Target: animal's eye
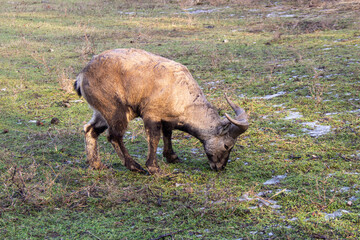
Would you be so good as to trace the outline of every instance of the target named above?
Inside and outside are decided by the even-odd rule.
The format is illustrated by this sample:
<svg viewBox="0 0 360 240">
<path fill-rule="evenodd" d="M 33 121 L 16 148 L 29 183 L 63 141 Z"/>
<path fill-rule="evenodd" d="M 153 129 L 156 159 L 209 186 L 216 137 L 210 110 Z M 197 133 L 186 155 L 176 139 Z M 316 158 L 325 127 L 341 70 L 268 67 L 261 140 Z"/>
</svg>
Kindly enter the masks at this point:
<svg viewBox="0 0 360 240">
<path fill-rule="evenodd" d="M 225 144 L 224 146 L 226 150 L 229 150 L 230 147 Z"/>
</svg>

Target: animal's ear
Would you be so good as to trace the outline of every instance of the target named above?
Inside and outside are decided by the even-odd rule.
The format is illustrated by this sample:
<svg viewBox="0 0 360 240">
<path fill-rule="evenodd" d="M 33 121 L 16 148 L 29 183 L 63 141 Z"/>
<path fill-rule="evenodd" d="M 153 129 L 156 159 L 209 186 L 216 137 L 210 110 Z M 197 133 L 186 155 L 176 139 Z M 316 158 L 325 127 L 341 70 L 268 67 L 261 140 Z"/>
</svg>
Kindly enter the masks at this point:
<svg viewBox="0 0 360 240">
<path fill-rule="evenodd" d="M 228 121 L 224 121 L 218 128 L 217 130 L 217 134 L 221 136 L 226 135 L 229 131 L 230 130 L 231 122 Z"/>
</svg>

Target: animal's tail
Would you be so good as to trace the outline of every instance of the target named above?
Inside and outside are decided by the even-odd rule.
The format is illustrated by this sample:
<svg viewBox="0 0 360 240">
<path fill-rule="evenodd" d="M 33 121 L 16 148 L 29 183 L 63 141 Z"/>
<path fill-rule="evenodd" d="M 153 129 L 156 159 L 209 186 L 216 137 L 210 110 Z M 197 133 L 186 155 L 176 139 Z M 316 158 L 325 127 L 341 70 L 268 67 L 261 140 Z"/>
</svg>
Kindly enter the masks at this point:
<svg viewBox="0 0 360 240">
<path fill-rule="evenodd" d="M 74 89 L 81 98 L 82 95 L 81 90 L 80 85 L 81 87 L 81 83 L 83 79 L 83 73 L 80 73 L 77 77 L 75 82 L 74 83 Z"/>
</svg>

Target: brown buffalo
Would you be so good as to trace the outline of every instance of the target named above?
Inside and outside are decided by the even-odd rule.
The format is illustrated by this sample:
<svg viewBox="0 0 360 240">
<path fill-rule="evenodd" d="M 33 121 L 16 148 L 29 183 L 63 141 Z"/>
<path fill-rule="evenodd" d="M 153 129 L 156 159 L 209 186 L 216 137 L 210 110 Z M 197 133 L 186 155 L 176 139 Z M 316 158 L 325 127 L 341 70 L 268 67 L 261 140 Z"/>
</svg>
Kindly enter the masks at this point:
<svg viewBox="0 0 360 240">
<path fill-rule="evenodd" d="M 97 145 L 97 137 L 108 128 L 108 139 L 127 168 L 133 171 L 145 171 L 130 155 L 124 145 L 123 137 L 129 121 L 139 116 L 143 119 L 148 141 L 148 152 L 146 167 L 151 174 L 157 173 L 159 169 L 156 159 L 156 152 L 161 133 L 163 134 L 164 148 L 163 154 L 169 163 L 173 163 L 179 160 L 172 147 L 171 138 L 172 130 L 176 129 L 184 131 L 194 136 L 202 142 L 212 170 L 221 170 L 226 166 L 230 153 L 238 136 L 247 130 L 248 126 L 247 115 L 244 110 L 233 103 L 225 96 L 229 104 L 236 113 L 236 117 L 232 118 L 226 114 L 226 118 L 221 119 L 216 110 L 207 100 L 199 86 L 185 66 L 165 58 L 137 49 L 116 49 L 103 52 L 93 58 L 77 77 L 74 87 L 78 94 L 83 96 L 94 111 L 92 119 L 84 127 L 87 159 L 91 167 L 95 169 L 100 169 L 104 167 L 100 160 Z"/>
</svg>

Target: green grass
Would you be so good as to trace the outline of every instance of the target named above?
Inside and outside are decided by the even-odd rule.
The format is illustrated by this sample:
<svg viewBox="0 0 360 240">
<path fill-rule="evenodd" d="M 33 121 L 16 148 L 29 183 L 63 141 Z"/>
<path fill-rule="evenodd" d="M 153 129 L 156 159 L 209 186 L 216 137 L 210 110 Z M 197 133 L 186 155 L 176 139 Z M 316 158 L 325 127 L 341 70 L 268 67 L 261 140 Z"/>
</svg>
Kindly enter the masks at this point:
<svg viewBox="0 0 360 240">
<path fill-rule="evenodd" d="M 315 6 L 302 7 L 299 1 L 246 1 L 242 4 L 219 4 L 224 1 L 209 1 L 213 4 L 186 6 L 185 1 L 54 1 L 1 1 L 0 16 L 0 239 L 270 239 L 358 239 L 360 235 L 360 119 L 360 51 L 359 4 L 355 1 L 344 4 L 337 1 L 315 1 Z M 211 170 L 201 144 L 194 138 L 182 132 L 174 132 L 174 149 L 183 160 L 181 164 L 166 164 L 162 156 L 158 154 L 158 161 L 165 174 L 160 176 L 143 175 L 130 172 L 121 163 L 105 136 L 101 136 L 99 142 L 102 161 L 112 168 L 102 171 L 92 171 L 87 169 L 82 128 L 91 117 L 92 111 L 71 89 L 76 75 L 94 55 L 108 49 L 122 47 L 141 48 L 185 64 L 190 70 L 208 98 L 223 114 L 231 111 L 223 96 L 225 92 L 250 114 L 250 129 L 238 139 L 225 171 L 215 172 Z M 147 144 L 141 121 L 132 121 L 125 139 L 130 153 L 144 166 L 147 153 Z M 331 126 L 330 131 L 317 137 L 310 136 L 309 131 L 315 130 L 306 123 L 315 123 L 319 126 Z M 264 183 L 278 175 L 285 176 L 278 183 L 269 185 Z M 294 111 L 301 117 L 286 119 Z M 59 118 L 59 125 L 51 124 L 52 118 Z M 342 212 L 342 214 L 333 218 L 328 214 Z M 194 10 L 212 11 L 195 14 Z"/>
</svg>

